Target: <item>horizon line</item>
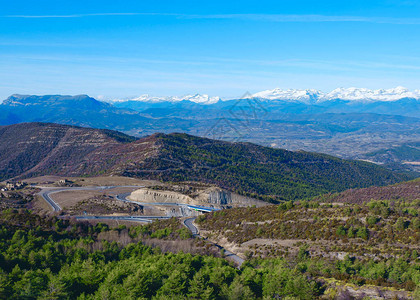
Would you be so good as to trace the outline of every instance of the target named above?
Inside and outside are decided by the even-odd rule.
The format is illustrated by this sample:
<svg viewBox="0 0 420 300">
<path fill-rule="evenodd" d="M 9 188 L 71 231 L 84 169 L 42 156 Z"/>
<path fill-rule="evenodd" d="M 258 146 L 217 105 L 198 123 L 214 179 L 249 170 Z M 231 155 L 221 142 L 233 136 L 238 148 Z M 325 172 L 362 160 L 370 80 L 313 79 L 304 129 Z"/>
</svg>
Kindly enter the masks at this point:
<svg viewBox="0 0 420 300">
<path fill-rule="evenodd" d="M 145 92 L 147 93 L 140 93 L 136 96 L 130 96 L 121 98 L 109 97 L 102 95 L 98 95 L 92 96 L 87 93 L 83 93 L 69 94 L 65 93 L 61 94 L 54 93 L 48 94 L 30 94 L 32 93 L 27 94 L 13 93 L 8 97 L 15 96 L 69 96 L 73 97 L 78 96 L 87 96 L 93 98 L 97 100 L 108 102 L 109 101 L 127 100 L 128 99 L 133 100 L 142 96 L 148 96 L 152 98 L 160 98 L 181 97 L 194 96 L 196 95 L 207 96 L 210 98 L 220 98 L 220 100 L 232 100 L 237 98 L 210 95 L 210 94 L 206 92 L 202 93 L 198 92 L 194 93 L 185 93 L 181 95 L 156 95 L 152 94 Z M 406 89 L 407 92 L 416 93 L 420 93 L 420 89 L 409 89 L 405 87 L 401 86 L 397 86 L 389 88 L 382 88 L 378 89 L 370 88 L 357 87 L 353 86 L 349 87 L 345 87 L 341 86 L 327 91 L 325 89 L 307 88 L 306 89 L 300 88 L 281 88 L 265 89 L 250 95 L 254 95 L 263 92 L 276 90 L 287 91 L 305 91 L 320 92 L 321 94 L 328 95 L 336 90 L 341 89 L 347 90 L 352 89 L 365 90 L 374 92 L 377 91 L 388 91 L 400 88 Z M 4 98 L 0 103 L 5 100 Z"/>
</svg>

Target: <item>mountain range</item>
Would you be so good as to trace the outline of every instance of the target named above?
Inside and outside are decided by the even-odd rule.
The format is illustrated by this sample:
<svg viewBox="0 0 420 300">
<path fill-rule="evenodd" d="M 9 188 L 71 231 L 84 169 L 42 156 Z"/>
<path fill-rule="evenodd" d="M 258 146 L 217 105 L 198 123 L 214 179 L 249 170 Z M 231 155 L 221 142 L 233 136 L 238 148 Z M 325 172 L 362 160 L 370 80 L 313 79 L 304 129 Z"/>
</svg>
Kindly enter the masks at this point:
<svg viewBox="0 0 420 300">
<path fill-rule="evenodd" d="M 273 100 L 282 100 L 301 101 L 307 103 L 331 101 L 341 99 L 339 100 L 358 101 L 394 101 L 407 98 L 420 99 L 420 90 L 411 91 L 401 86 L 395 88 L 374 90 L 363 88 L 337 88 L 328 93 L 323 93 L 322 91 L 310 89 L 304 90 L 292 90 L 294 89 L 284 90 L 278 89 L 263 91 L 252 95 L 252 97 Z"/>
<path fill-rule="evenodd" d="M 173 102 L 188 101 L 201 104 L 213 104 L 221 101 L 221 97 L 211 97 L 205 94 L 203 95 L 199 94 L 180 96 L 169 96 L 165 97 L 151 96 L 149 94 L 145 94 L 138 97 L 131 99 L 116 99 L 109 101 L 112 103 L 124 102 L 131 101 L 135 101 L 155 103 L 166 102 Z"/>
<path fill-rule="evenodd" d="M 311 104 L 336 100 L 373 102 L 376 101 L 394 101 L 407 98 L 414 99 L 420 99 L 420 90 L 411 91 L 404 87 L 398 86 L 399 87 L 388 89 L 383 89 L 373 90 L 365 88 L 338 88 L 327 93 L 314 89 L 284 89 L 276 88 L 272 90 L 267 90 L 251 94 L 247 94 L 239 98 L 256 98 L 268 100 L 281 100 L 294 102 L 313 103 Z M 172 102 L 189 101 L 201 104 L 213 104 L 222 101 L 227 101 L 233 99 L 223 99 L 217 96 L 211 97 L 205 94 L 203 95 L 198 94 L 182 96 L 168 96 L 164 97 L 150 96 L 148 93 L 135 98 L 119 99 L 110 100 L 110 102 L 119 102 L 135 101 L 155 103 L 164 102 Z"/>
<path fill-rule="evenodd" d="M 12 95 L 0 104 L 0 126 L 29 122 L 47 122 L 120 131 L 132 136 L 143 137 L 159 132 L 167 133 L 178 132 L 221 140 L 251 142 L 270 147 L 326 153 L 343 158 L 365 159 L 386 165 L 392 164 L 392 169 L 418 171 L 417 161 L 408 161 L 401 156 L 393 156 L 392 160 L 383 155 L 364 156 L 366 154 L 402 146 L 408 144 L 417 144 L 420 140 L 420 99 L 407 98 L 391 101 L 359 101 L 338 99 L 334 100 L 312 102 L 255 98 L 250 97 L 241 99 L 223 100 L 195 95 L 183 100 L 172 101 L 124 101 L 109 103 L 97 100 L 86 95 L 71 96 L 55 95 L 36 96 L 32 95 Z M 399 95 L 405 95 L 402 89 L 395 89 L 402 91 Z"/>
<path fill-rule="evenodd" d="M 236 143 L 207 139 L 184 134 L 156 134 L 139 139 L 115 131 L 94 129 L 48 123 L 24 123 L 0 127 L 0 180 L 45 175 L 76 176 L 118 175 L 168 181 L 196 181 L 210 183 L 241 194 L 260 198 L 267 201 L 289 200 L 314 196 L 327 192 L 341 191 L 349 188 L 366 187 L 374 185 L 384 185 L 406 180 L 412 177 L 394 172 L 370 163 L 344 160 L 323 154 L 319 154 L 300 151 L 296 152 L 259 146 L 248 143 Z"/>
<path fill-rule="evenodd" d="M 411 91 L 403 87 L 398 87 L 391 89 L 372 90 L 361 88 L 339 88 L 327 93 L 311 89 L 302 90 L 290 89 L 286 90 L 276 89 L 264 91 L 253 94 L 248 94 L 236 99 L 225 99 L 198 94 L 179 97 L 178 96 L 160 97 L 145 95 L 131 99 L 119 99 L 108 101 L 116 107 L 135 110 L 146 113 L 154 109 L 176 111 L 182 108 L 186 113 L 180 117 L 190 116 L 185 110 L 190 109 L 212 111 L 216 110 L 215 115 L 220 115 L 220 110 L 226 110 L 231 107 L 240 105 L 248 101 L 258 102 L 268 112 L 272 114 L 301 114 L 340 113 L 372 113 L 410 116 L 420 118 L 420 90 Z"/>
</svg>

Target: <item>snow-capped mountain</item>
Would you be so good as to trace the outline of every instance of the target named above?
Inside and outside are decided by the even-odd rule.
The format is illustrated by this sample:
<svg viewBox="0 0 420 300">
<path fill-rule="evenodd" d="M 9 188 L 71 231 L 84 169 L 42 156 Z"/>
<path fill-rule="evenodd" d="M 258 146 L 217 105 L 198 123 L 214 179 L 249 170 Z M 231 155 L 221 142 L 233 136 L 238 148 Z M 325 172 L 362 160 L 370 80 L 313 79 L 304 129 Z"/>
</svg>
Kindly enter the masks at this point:
<svg viewBox="0 0 420 300">
<path fill-rule="evenodd" d="M 210 97 L 209 95 L 203 94 L 204 95 L 199 94 L 180 96 L 173 96 L 163 97 L 151 96 L 147 93 L 136 98 L 130 98 L 121 100 L 121 99 L 112 100 L 112 102 L 120 102 L 135 101 L 153 103 L 165 102 L 169 102 L 173 103 L 183 101 L 190 101 L 195 103 L 204 104 L 212 104 L 217 103 L 220 99 L 221 101 L 220 97 Z"/>
<path fill-rule="evenodd" d="M 339 99 L 341 100 L 358 101 L 394 101 L 406 98 L 411 98 L 420 99 L 420 90 L 411 91 L 403 87 L 399 87 L 388 89 L 371 90 L 364 88 L 356 88 L 352 87 L 350 88 L 338 88 L 328 93 L 324 93 L 318 90 L 309 89 L 305 90 L 294 89 L 282 90 L 278 88 L 271 90 L 263 91 L 252 95 L 253 97 L 270 100 L 280 100 L 304 102 L 306 103 L 313 102 L 320 102 Z"/>
<path fill-rule="evenodd" d="M 420 99 L 420 90 L 411 91 L 403 87 L 400 86 L 395 88 L 387 89 L 372 90 L 363 88 L 339 88 L 332 91 L 324 96 L 322 100 L 327 101 L 325 100 L 341 99 L 345 100 L 362 101 L 394 101 L 399 100 L 403 98 L 413 98 Z"/>
<path fill-rule="evenodd" d="M 186 100 L 197 103 L 206 104 L 210 104 L 217 103 L 220 99 L 220 97 L 210 97 L 209 95 L 203 94 L 204 95 L 198 94 L 194 94 L 196 95 L 189 95 L 181 97 L 173 97 L 173 101 L 181 101 Z"/>
<path fill-rule="evenodd" d="M 300 102 L 310 104 L 323 102 L 340 99 L 340 100 L 364 102 L 387 101 L 396 101 L 405 98 L 409 98 L 420 99 L 420 90 L 411 91 L 403 87 L 399 87 L 387 89 L 370 90 L 372 89 L 351 87 L 349 88 L 338 88 L 327 93 L 314 89 L 284 89 L 276 88 L 272 90 L 266 90 L 248 96 L 248 98 L 253 97 L 272 101 L 277 100 L 293 102 Z M 195 103 L 207 105 L 216 103 L 222 100 L 220 97 L 211 97 L 205 94 L 199 94 L 180 96 L 172 96 L 160 97 L 145 94 L 138 97 L 133 98 L 110 100 L 111 103 L 119 103 L 131 101 L 136 101 L 148 103 L 158 103 L 167 102 L 174 103 L 182 101 L 190 101 Z"/>
<path fill-rule="evenodd" d="M 252 95 L 252 97 L 270 100 L 284 100 L 302 102 L 308 103 L 312 102 L 316 102 L 318 99 L 324 95 L 321 91 L 313 89 L 308 89 L 304 90 L 298 89 L 290 89 L 284 90 L 277 88 L 276 89 L 263 91 Z"/>
</svg>

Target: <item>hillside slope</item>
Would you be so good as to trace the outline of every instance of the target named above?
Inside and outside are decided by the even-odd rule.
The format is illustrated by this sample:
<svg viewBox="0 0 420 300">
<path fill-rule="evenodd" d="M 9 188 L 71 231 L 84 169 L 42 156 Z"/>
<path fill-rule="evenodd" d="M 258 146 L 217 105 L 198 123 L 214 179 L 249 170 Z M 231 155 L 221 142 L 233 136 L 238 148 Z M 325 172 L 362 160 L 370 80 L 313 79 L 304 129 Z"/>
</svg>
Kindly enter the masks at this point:
<svg viewBox="0 0 420 300">
<path fill-rule="evenodd" d="M 363 155 L 359 155 L 357 158 L 361 159 L 365 159 L 377 163 L 382 164 L 390 169 L 399 171 L 403 169 L 412 171 L 420 173 L 420 142 L 414 142 L 412 143 L 407 143 L 403 145 L 371 152 Z"/>
<path fill-rule="evenodd" d="M 101 174 L 111 174 L 169 181 L 199 181 L 216 184 L 224 188 L 250 196 L 259 196 L 267 201 L 288 200 L 312 196 L 327 192 L 335 192 L 350 188 L 364 187 L 389 184 L 408 179 L 408 177 L 366 162 L 348 161 L 322 154 L 289 151 L 264 147 L 248 143 L 231 143 L 196 137 L 185 134 L 157 134 L 138 140 L 118 132 L 53 124 L 37 123 L 28 123 L 8 126 L 0 128 L 0 180 L 18 176 L 54 175 L 71 176 L 93 176 Z"/>
<path fill-rule="evenodd" d="M 296 152 L 259 146 L 251 143 L 232 143 L 212 140 L 191 136 L 186 134 L 156 135 L 160 149 L 158 156 L 151 159 L 147 159 L 141 168 L 127 168 L 124 174 L 130 176 L 149 177 L 155 179 L 183 181 L 188 180 L 196 180 L 215 184 L 248 196 L 264 195 L 263 199 L 272 201 L 296 199 L 303 198 L 329 191 L 337 191 L 349 188 L 377 185 L 383 185 L 402 180 L 406 176 L 391 172 L 379 166 L 364 162 L 343 160 L 327 155 L 300 151 Z"/>
<path fill-rule="evenodd" d="M 101 170 L 106 167 L 104 160 L 107 156 L 109 150 L 126 143 L 134 141 L 136 139 L 114 131 L 92 129 L 70 126 L 46 123 L 23 123 L 21 124 L 7 126 L 0 128 L 0 180 L 18 176 L 29 176 L 41 174 L 46 174 L 81 175 Z"/>
<path fill-rule="evenodd" d="M 355 204 L 362 204 L 374 200 L 382 201 L 384 200 L 395 201 L 399 200 L 406 201 L 410 201 L 415 200 L 420 201 L 420 178 L 417 179 L 392 185 L 380 187 L 373 187 L 358 189 L 351 189 L 339 193 L 322 195 L 314 199 L 325 202 Z"/>
</svg>

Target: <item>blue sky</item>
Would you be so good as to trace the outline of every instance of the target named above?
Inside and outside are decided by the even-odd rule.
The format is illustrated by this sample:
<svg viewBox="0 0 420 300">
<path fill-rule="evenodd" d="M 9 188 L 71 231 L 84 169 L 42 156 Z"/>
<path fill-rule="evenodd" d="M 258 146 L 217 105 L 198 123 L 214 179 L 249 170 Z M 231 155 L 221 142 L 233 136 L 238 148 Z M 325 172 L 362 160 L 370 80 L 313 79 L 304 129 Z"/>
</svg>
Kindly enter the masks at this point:
<svg viewBox="0 0 420 300">
<path fill-rule="evenodd" d="M 88 94 L 95 97 L 120 98 L 136 96 L 146 93 L 159 96 L 204 93 L 228 98 L 272 88 L 313 88 L 328 91 L 337 87 L 389 88 L 400 85 L 413 89 L 420 89 L 420 1 L 321 1 L 195 1 L 18 1 L 0 1 L 0 100 L 14 93 L 31 94 Z"/>
</svg>

